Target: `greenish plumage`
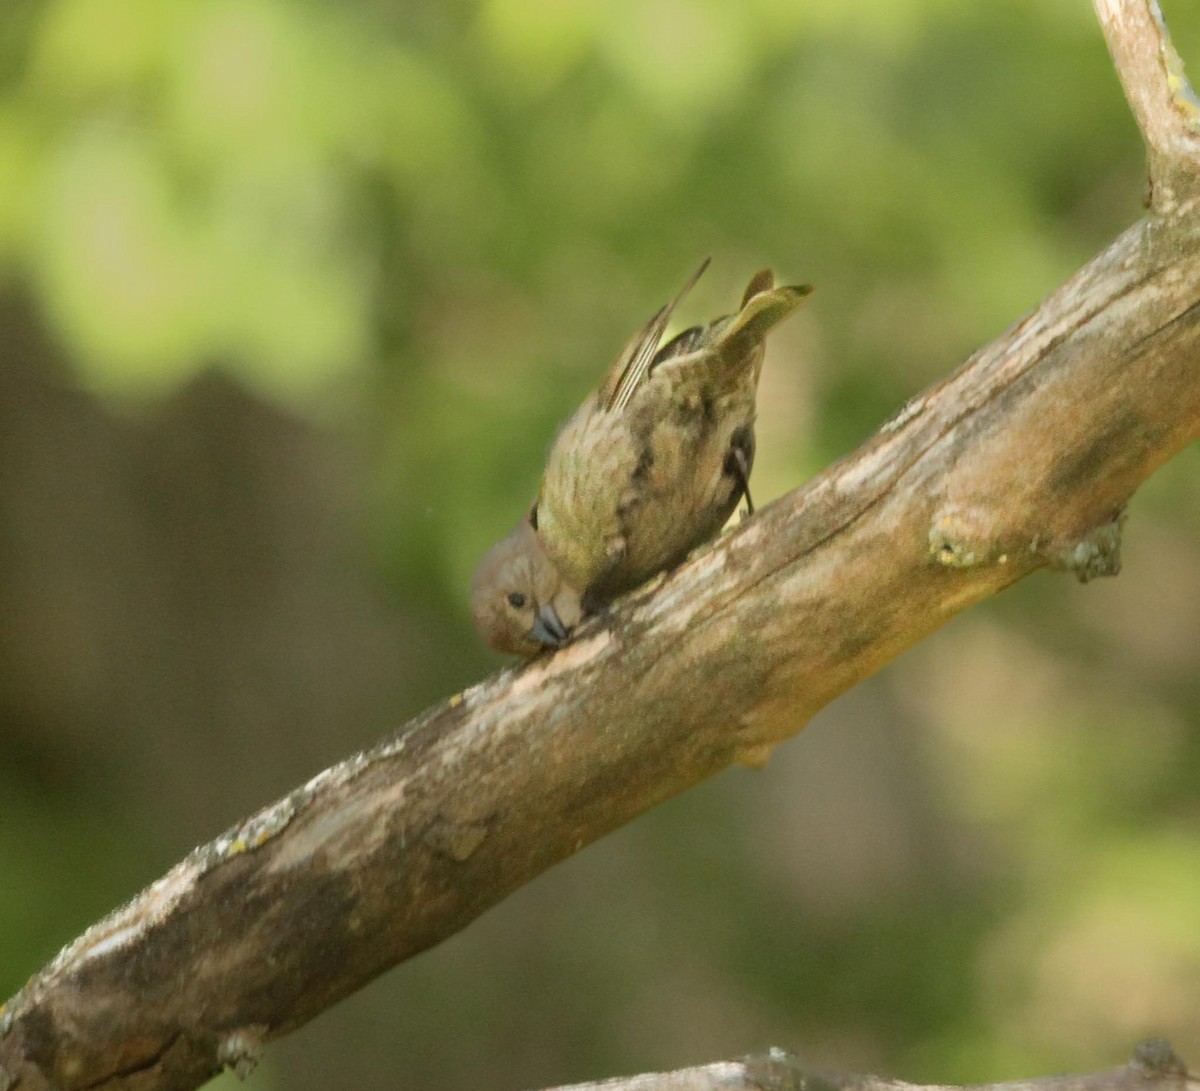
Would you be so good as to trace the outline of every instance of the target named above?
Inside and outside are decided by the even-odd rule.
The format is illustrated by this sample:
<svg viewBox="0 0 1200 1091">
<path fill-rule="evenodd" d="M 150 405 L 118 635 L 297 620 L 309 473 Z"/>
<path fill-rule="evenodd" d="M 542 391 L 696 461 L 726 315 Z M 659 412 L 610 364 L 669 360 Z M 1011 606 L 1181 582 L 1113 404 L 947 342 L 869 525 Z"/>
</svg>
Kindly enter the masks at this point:
<svg viewBox="0 0 1200 1091">
<path fill-rule="evenodd" d="M 537 532 L 545 551 L 569 583 L 582 590 L 585 608 L 593 610 L 683 559 L 691 549 L 718 533 L 747 490 L 754 453 L 755 400 L 767 332 L 798 308 L 812 290 L 808 285 L 775 287 L 771 271 L 763 270 L 751 280 L 737 313 L 685 331 L 658 347 L 673 310 L 708 265 L 704 262 L 673 303 L 664 307 L 632 338 L 594 391 L 560 431 L 551 449 L 536 510 Z"/>
</svg>

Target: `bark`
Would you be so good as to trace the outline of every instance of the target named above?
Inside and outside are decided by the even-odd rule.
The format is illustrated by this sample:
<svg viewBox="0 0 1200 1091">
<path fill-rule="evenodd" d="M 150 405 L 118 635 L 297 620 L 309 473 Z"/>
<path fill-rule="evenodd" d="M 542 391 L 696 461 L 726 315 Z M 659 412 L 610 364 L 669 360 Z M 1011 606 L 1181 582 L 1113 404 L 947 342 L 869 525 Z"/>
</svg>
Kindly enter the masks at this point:
<svg viewBox="0 0 1200 1091">
<path fill-rule="evenodd" d="M 828 1074 L 809 1069 L 791 1054 L 774 1049 L 762 1055 L 664 1073 L 656 1073 L 556 1088 L 547 1091 L 1196 1091 L 1198 1083 L 1164 1039 L 1151 1039 L 1139 1044 L 1133 1062 L 1116 1069 L 1083 1075 L 1069 1075 L 973 1086 L 969 1089 L 942 1085 L 918 1085 L 871 1076 Z"/>
<path fill-rule="evenodd" d="M 427 711 L 370 751 L 339 764 L 192 854 L 126 906 L 79 937 L 0 1011 L 0 1090 L 193 1088 L 224 1066 L 251 1067 L 266 1040 L 289 1032 L 385 970 L 454 933 L 521 884 L 645 810 L 735 762 L 758 764 L 824 705 L 972 603 L 1047 564 L 1074 571 L 1081 580 L 1118 571 L 1121 512 L 1137 485 L 1200 433 L 1200 161 L 1193 103 L 1152 0 L 1096 0 L 1098 15 L 1150 151 L 1151 212 L 1030 314 L 939 384 L 913 400 L 863 448 L 764 510 L 669 574 L 634 593 L 557 654 L 499 674 Z"/>
</svg>

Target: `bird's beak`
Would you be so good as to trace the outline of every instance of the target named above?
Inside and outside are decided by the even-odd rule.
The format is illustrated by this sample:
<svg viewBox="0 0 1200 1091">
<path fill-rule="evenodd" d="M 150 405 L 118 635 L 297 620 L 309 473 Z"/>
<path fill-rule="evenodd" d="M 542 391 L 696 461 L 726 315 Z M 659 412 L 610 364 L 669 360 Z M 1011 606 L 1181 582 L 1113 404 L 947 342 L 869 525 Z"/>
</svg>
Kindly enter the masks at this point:
<svg viewBox="0 0 1200 1091">
<path fill-rule="evenodd" d="M 535 618 L 531 631 L 533 638 L 547 647 L 556 648 L 565 643 L 571 633 L 563 624 L 552 604 L 548 603 L 540 607 Z"/>
</svg>

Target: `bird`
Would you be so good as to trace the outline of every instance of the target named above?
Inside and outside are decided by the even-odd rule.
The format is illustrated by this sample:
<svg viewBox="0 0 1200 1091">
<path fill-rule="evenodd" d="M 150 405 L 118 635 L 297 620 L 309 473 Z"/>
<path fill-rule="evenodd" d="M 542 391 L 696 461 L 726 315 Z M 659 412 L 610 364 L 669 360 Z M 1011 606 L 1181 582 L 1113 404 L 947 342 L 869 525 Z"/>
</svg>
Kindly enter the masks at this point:
<svg viewBox="0 0 1200 1091">
<path fill-rule="evenodd" d="M 486 644 L 498 651 L 529 658 L 564 644 L 581 618 L 580 595 L 561 575 L 545 553 L 527 516 L 483 556 L 473 575 L 471 591 L 472 616 L 477 630 Z"/>
<path fill-rule="evenodd" d="M 537 501 L 528 518 L 548 559 L 569 585 L 578 590 L 584 615 L 604 611 L 612 600 L 681 561 L 693 548 L 717 534 L 744 496 L 752 513 L 749 479 L 755 452 L 756 396 L 768 332 L 794 312 L 813 291 L 810 285 L 776 286 L 770 268 L 759 271 L 749 282 L 737 312 L 685 330 L 659 347 L 671 315 L 710 263 L 706 258 L 676 297 L 637 331 L 551 445 Z"/>
</svg>

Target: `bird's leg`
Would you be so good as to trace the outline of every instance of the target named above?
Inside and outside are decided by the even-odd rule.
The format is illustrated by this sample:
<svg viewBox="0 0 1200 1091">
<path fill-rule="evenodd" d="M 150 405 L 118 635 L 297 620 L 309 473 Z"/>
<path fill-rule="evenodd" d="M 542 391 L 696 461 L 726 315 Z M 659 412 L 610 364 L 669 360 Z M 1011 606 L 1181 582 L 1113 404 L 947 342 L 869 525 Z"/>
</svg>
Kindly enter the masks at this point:
<svg viewBox="0 0 1200 1091">
<path fill-rule="evenodd" d="M 747 430 L 740 429 L 733 435 L 723 466 L 724 472 L 733 477 L 737 483 L 740 494 L 745 497 L 749 515 L 753 514 L 755 510 L 749 488 L 749 478 L 753 457 L 753 434 Z"/>
</svg>

